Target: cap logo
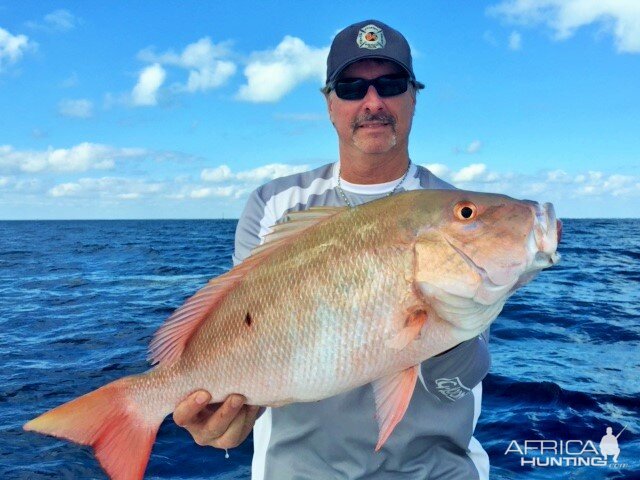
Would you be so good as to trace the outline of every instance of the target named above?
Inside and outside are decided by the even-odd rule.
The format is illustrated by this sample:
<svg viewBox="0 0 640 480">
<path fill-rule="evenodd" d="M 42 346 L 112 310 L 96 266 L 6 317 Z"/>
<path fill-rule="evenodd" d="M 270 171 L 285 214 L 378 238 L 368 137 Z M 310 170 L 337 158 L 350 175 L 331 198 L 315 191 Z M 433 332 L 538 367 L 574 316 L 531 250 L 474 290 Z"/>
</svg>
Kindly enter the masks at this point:
<svg viewBox="0 0 640 480">
<path fill-rule="evenodd" d="M 371 24 L 360 29 L 356 40 L 359 47 L 373 50 L 376 49 L 384 48 L 386 41 L 383 30 L 375 25 Z"/>
</svg>

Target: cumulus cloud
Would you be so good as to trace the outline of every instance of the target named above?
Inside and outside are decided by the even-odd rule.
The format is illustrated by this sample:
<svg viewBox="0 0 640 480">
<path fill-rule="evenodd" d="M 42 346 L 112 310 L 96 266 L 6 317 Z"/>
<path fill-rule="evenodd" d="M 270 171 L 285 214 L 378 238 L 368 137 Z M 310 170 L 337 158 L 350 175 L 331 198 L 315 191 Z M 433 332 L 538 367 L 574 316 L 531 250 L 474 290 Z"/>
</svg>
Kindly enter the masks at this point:
<svg viewBox="0 0 640 480">
<path fill-rule="evenodd" d="M 469 143 L 470 144 L 463 148 L 462 149 L 457 147 L 454 148 L 454 153 L 458 154 L 459 153 L 473 154 L 478 153 L 481 149 L 483 145 L 481 141 L 479 140 L 473 140 L 473 141 Z"/>
<path fill-rule="evenodd" d="M 158 91 L 164 82 L 167 74 L 160 64 L 156 63 L 143 69 L 139 75 L 138 81 L 131 94 L 131 98 L 133 105 L 140 106 L 153 106 L 157 104 L 157 99 Z"/>
<path fill-rule="evenodd" d="M 66 32 L 75 28 L 82 23 L 82 20 L 67 10 L 62 9 L 58 9 L 44 16 L 43 21 L 35 21 L 27 22 L 27 26 L 31 28 L 51 32 Z"/>
<path fill-rule="evenodd" d="M 0 28 L 0 73 L 9 65 L 12 65 L 18 62 L 23 56 L 27 52 L 34 49 L 38 46 L 25 35 L 13 35 L 5 29 Z"/>
<path fill-rule="evenodd" d="M 452 178 L 455 182 L 470 182 L 480 180 L 484 175 L 487 169 L 486 164 L 473 164 L 463 168 L 459 171 L 454 174 Z"/>
<path fill-rule="evenodd" d="M 166 66 L 172 66 L 188 70 L 189 74 L 186 84 L 177 84 L 177 89 L 191 93 L 213 89 L 224 85 L 236 71 L 236 66 L 232 61 L 225 59 L 230 53 L 229 42 L 222 42 L 218 44 L 213 44 L 210 38 L 206 37 L 186 46 L 180 54 L 171 50 L 160 54 L 155 53 L 153 48 L 144 49 L 138 53 L 138 58 L 145 62 Z"/>
<path fill-rule="evenodd" d="M 67 10 L 60 9 L 48 14 L 44 18 L 44 22 L 52 28 L 59 31 L 68 31 L 76 27 L 80 21 L 80 19 Z"/>
<path fill-rule="evenodd" d="M 63 116 L 77 118 L 89 118 L 93 116 L 93 103 L 86 99 L 79 99 L 75 100 L 65 99 L 58 104 L 58 113 Z"/>
<path fill-rule="evenodd" d="M 510 172 L 495 172 L 490 170 L 486 164 L 473 164 L 454 170 L 443 164 L 428 164 L 424 166 L 438 176 L 450 182 L 463 189 L 504 193 L 520 198 L 527 195 L 573 198 L 596 197 L 623 197 L 640 196 L 640 177 L 629 175 L 614 174 L 597 171 L 590 171 L 574 174 L 569 173 L 561 169 L 544 171 L 533 174 L 518 174 Z"/>
<path fill-rule="evenodd" d="M 276 163 L 234 173 L 226 164 L 212 169 L 204 169 L 201 174 L 201 179 L 206 181 L 217 182 L 233 180 L 253 184 L 263 183 L 269 180 L 305 171 L 309 169 L 309 165 L 291 165 Z"/>
<path fill-rule="evenodd" d="M 286 176 L 301 172 L 309 169 L 309 165 L 291 165 L 276 163 L 274 163 L 246 171 L 240 172 L 235 176 L 240 180 L 249 182 L 260 183 L 280 177 Z"/>
<path fill-rule="evenodd" d="M 317 48 L 308 46 L 301 39 L 291 36 L 286 36 L 275 49 L 261 52 L 254 53 L 243 71 L 248 83 L 241 86 L 237 94 L 238 99 L 251 102 L 276 102 L 302 82 L 315 79 L 319 82 L 323 81 L 326 68 L 326 63 L 329 47 Z"/>
<path fill-rule="evenodd" d="M 212 182 L 219 182 L 228 180 L 234 178 L 230 168 L 226 165 L 222 165 L 212 169 L 204 169 L 201 173 L 201 179 L 205 181 Z"/>
<path fill-rule="evenodd" d="M 544 24 L 552 30 L 556 39 L 561 40 L 569 38 L 581 27 L 596 24 L 603 30 L 613 35 L 617 51 L 628 53 L 640 53 L 640 2 L 633 0 L 505 0 L 488 8 L 487 13 L 501 18 L 510 23 L 525 25 L 533 25 Z"/>
<path fill-rule="evenodd" d="M 521 49 L 521 36 L 518 32 L 514 31 L 510 34 L 509 39 L 508 46 L 510 50 L 516 51 Z"/>
<path fill-rule="evenodd" d="M 78 73 L 74 72 L 66 78 L 60 83 L 60 87 L 63 88 L 73 88 L 79 85 L 79 79 L 77 74 Z"/>
<path fill-rule="evenodd" d="M 91 170 L 97 170 L 112 169 L 117 159 L 138 158 L 149 154 L 146 150 L 135 148 L 118 148 L 105 145 L 84 142 L 68 149 L 56 149 L 50 148 L 44 151 L 19 151 L 8 145 L 0 146 L 0 170 L 33 173 L 48 171 L 57 172 L 81 172 Z"/>
<path fill-rule="evenodd" d="M 114 177 L 103 177 L 101 178 L 83 178 L 75 182 L 61 183 L 49 189 L 48 194 L 52 197 L 81 197 L 96 198 L 94 197 L 128 200 L 132 200 L 140 198 L 144 196 L 160 194 L 165 189 L 165 185 L 161 182 L 151 182 L 137 179 Z"/>
<path fill-rule="evenodd" d="M 233 195 L 237 191 L 237 187 L 233 186 L 227 186 L 225 187 L 209 187 L 195 188 L 190 191 L 189 194 L 190 197 L 196 199 L 214 197 L 229 197 Z"/>
<path fill-rule="evenodd" d="M 587 196 L 598 196 L 610 194 L 615 197 L 634 195 L 640 195 L 640 179 L 634 176 L 617 174 L 607 175 L 602 172 L 590 171 L 576 177 L 576 181 L 579 185 L 575 193 Z"/>
</svg>

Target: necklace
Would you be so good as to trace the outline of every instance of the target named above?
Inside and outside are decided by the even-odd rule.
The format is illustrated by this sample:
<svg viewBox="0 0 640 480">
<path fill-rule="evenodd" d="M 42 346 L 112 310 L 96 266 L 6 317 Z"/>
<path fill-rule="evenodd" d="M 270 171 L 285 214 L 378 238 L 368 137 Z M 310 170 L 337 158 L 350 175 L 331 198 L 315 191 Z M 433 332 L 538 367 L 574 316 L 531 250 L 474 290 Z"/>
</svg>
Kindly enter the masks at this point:
<svg viewBox="0 0 640 480">
<path fill-rule="evenodd" d="M 340 174 L 341 170 L 339 166 L 337 184 L 337 189 L 344 202 L 348 207 L 352 208 L 354 207 L 348 199 L 341 186 Z M 398 189 L 405 180 L 410 168 L 411 164 L 411 160 L 409 159 L 406 171 L 405 171 L 403 176 L 395 186 L 392 191 L 386 194 L 387 197 L 393 195 Z"/>
</svg>

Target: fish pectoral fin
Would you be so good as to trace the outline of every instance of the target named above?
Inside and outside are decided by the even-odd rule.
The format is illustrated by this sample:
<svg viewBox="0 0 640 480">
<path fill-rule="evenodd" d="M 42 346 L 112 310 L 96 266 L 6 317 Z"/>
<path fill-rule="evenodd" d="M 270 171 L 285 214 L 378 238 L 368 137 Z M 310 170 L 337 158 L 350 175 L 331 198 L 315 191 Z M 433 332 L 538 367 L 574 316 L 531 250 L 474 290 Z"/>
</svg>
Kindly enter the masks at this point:
<svg viewBox="0 0 640 480">
<path fill-rule="evenodd" d="M 419 365 L 416 365 L 407 369 L 392 375 L 381 378 L 373 382 L 374 393 L 376 406 L 376 417 L 379 427 L 379 435 L 377 444 L 375 450 L 378 451 L 384 444 L 404 415 L 406 411 L 413 393 L 417 381 Z"/>
<path fill-rule="evenodd" d="M 393 337 L 386 342 L 387 346 L 396 350 L 401 350 L 407 346 L 410 342 L 418 337 L 421 329 L 427 320 L 428 316 L 425 310 L 420 309 L 413 312 L 408 316 L 404 327 Z"/>
</svg>

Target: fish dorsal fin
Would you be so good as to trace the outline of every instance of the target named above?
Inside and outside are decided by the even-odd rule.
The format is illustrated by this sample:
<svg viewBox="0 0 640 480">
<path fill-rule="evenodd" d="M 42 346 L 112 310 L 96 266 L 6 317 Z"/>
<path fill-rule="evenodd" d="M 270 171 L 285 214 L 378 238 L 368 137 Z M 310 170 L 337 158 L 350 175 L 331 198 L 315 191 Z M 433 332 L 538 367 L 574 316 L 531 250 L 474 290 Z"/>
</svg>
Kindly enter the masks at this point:
<svg viewBox="0 0 640 480">
<path fill-rule="evenodd" d="M 189 340 L 223 299 L 246 274 L 248 265 L 242 264 L 223 275 L 211 280 L 172 314 L 156 332 L 150 343 L 148 358 L 152 364 L 169 365 L 179 358 L 186 347 Z"/>
<path fill-rule="evenodd" d="M 295 238 L 300 233 L 327 218 L 343 210 L 344 207 L 336 208 L 318 207 L 307 211 L 290 213 L 286 221 L 273 227 L 272 232 L 265 237 L 265 243 L 253 250 L 249 257 L 228 272 L 211 280 L 172 314 L 159 329 L 155 334 L 149 346 L 149 359 L 152 364 L 169 365 L 176 361 L 182 354 L 189 341 L 195 333 L 230 292 L 243 280 L 247 273 L 262 263 L 276 250 Z"/>
<path fill-rule="evenodd" d="M 346 207 L 313 207 L 308 210 L 294 212 L 290 212 L 283 217 L 280 222 L 271 227 L 271 231 L 265 236 L 263 244 L 255 248 L 252 252 L 252 257 L 265 251 L 273 247 L 277 244 L 281 244 L 311 227 L 336 214 L 345 210 Z"/>
</svg>

